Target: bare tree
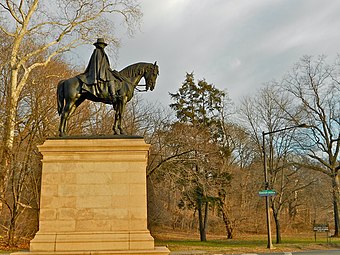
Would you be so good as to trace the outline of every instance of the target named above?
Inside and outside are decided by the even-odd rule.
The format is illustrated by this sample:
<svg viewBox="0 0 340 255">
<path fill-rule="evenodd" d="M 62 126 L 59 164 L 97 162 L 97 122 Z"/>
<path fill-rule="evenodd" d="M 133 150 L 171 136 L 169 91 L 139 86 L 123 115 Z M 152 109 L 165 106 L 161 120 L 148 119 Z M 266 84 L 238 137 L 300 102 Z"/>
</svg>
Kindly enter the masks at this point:
<svg viewBox="0 0 340 255">
<path fill-rule="evenodd" d="M 16 126 L 16 134 L 14 142 L 14 148 L 11 154 L 13 160 L 8 169 L 7 183 L 3 183 L 3 192 L 0 201 L 4 206 L 0 212 L 2 217 L 0 223 L 7 235 L 7 243 L 12 247 L 22 237 L 32 237 L 38 228 L 38 224 L 41 165 L 41 157 L 37 149 L 37 145 L 42 143 L 47 137 L 55 134 L 57 129 L 58 120 L 55 109 L 55 86 L 58 80 L 72 73 L 62 61 L 56 59 L 51 61 L 46 67 L 42 67 L 33 71 L 27 83 L 21 94 L 18 108 Z M 21 226 L 21 232 L 17 231 Z"/>
<path fill-rule="evenodd" d="M 267 160 L 269 173 L 269 188 L 277 190 L 277 195 L 270 198 L 270 205 L 272 209 L 276 227 L 276 242 L 281 243 L 281 224 L 280 217 L 283 210 L 287 205 L 289 200 L 295 191 L 303 189 L 311 183 L 309 182 L 294 182 L 299 172 L 289 164 L 290 158 L 294 155 L 293 138 L 292 132 L 278 132 L 271 133 L 266 141 L 266 149 L 269 159 Z M 251 130 L 254 140 L 257 144 L 258 150 L 258 154 L 262 155 L 261 131 L 270 132 L 292 126 L 292 122 L 288 120 L 290 115 L 285 111 L 290 103 L 289 98 L 283 94 L 275 87 L 276 83 L 269 84 L 264 88 L 253 98 L 245 99 L 242 104 L 241 111 L 245 120 L 248 122 L 249 129 Z"/>
<path fill-rule="evenodd" d="M 47 65 L 54 57 L 91 40 L 93 42 L 95 37 L 99 37 L 105 36 L 107 41 L 117 45 L 118 41 L 113 32 L 114 23 L 110 17 L 122 17 L 131 32 L 141 16 L 140 8 L 134 0 L 77 0 L 73 1 L 63 0 L 58 0 L 53 2 L 41 0 L 35 0 L 29 1 L 21 0 L 17 1 L 11 0 L 0 0 L 0 6 L 1 18 L 0 25 L 0 31 L 4 35 L 9 43 L 7 50 L 9 56 L 8 66 L 9 74 L 10 79 L 6 91 L 6 110 L 2 137 L 3 143 L 0 161 L 1 171 L 1 182 L 0 192 L 3 192 L 3 186 L 7 181 L 9 174 L 9 166 L 12 161 L 11 154 L 13 150 L 16 126 L 18 121 L 18 112 L 19 100 L 22 93 L 33 70 Z"/>
<path fill-rule="evenodd" d="M 228 123 L 228 119 L 223 118 L 222 133 L 222 141 L 219 141 L 221 162 L 222 162 L 220 169 L 226 169 L 226 174 L 231 175 L 231 179 L 228 183 L 226 176 L 219 181 L 219 185 L 217 185 L 218 201 L 218 205 L 225 227 L 228 240 L 234 238 L 234 230 L 240 227 L 238 224 L 244 221 L 248 216 L 248 212 L 250 205 L 250 201 L 253 200 L 255 192 L 250 192 L 251 187 L 250 186 L 254 182 L 249 178 L 252 174 L 249 170 L 249 168 L 253 162 L 254 157 L 253 153 L 254 149 L 249 135 L 244 128 L 236 124 Z"/>
<path fill-rule="evenodd" d="M 302 131 L 303 135 L 298 138 L 300 148 L 304 151 L 310 160 L 300 161 L 299 165 L 318 171 L 325 174 L 331 178 L 332 182 L 333 205 L 335 229 L 335 236 L 339 235 L 340 222 L 339 220 L 340 178 L 339 174 L 340 166 L 340 101 L 340 92 L 339 65 L 327 65 L 324 55 L 316 59 L 309 56 L 304 56 L 287 75 L 284 79 L 282 84 L 283 92 L 287 92 L 291 99 L 289 108 L 282 106 L 289 115 L 289 119 L 296 122 L 303 122 L 307 124 L 309 128 Z"/>
</svg>

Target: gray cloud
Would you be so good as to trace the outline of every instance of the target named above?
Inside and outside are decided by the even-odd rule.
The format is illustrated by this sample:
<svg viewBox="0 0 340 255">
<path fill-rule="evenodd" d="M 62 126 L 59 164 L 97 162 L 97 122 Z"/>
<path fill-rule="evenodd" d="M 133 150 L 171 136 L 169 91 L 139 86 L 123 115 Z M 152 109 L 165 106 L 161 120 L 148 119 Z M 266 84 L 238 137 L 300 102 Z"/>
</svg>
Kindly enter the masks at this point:
<svg viewBox="0 0 340 255">
<path fill-rule="evenodd" d="M 334 58 L 339 51 L 340 32 L 338 32 L 340 25 L 340 1 L 336 0 L 321 1 L 316 0 L 177 0 L 141 0 L 144 16 L 141 31 L 136 34 L 134 38 L 123 37 L 116 68 L 120 69 L 132 63 L 142 61 L 152 62 L 157 60 L 160 67 L 160 75 L 155 92 L 145 93 L 145 96 L 154 101 L 159 101 L 167 105 L 171 102 L 167 92 L 176 92 L 184 80 L 186 72 L 194 71 L 196 79 L 205 79 L 220 89 L 227 89 L 233 101 L 237 102 L 241 97 L 252 93 L 266 82 L 275 78 L 280 79 L 304 54 L 317 55 L 324 54 Z"/>
</svg>

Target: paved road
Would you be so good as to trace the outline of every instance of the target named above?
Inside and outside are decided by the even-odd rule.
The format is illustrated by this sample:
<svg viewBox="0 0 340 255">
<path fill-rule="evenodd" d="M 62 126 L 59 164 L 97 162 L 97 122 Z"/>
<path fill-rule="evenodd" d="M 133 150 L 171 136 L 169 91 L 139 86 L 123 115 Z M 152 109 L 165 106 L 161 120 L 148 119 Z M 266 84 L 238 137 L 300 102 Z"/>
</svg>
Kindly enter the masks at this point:
<svg viewBox="0 0 340 255">
<path fill-rule="evenodd" d="M 340 250 L 328 250 L 324 251 L 315 251 L 305 252 L 301 252 L 291 253 L 294 255 L 340 255 Z"/>
<path fill-rule="evenodd" d="M 297 252 L 282 252 L 274 253 L 276 252 L 270 253 L 259 253 L 261 254 L 255 253 L 244 253 L 239 255 L 340 255 L 340 250 L 319 250 L 321 251 Z M 184 252 L 171 252 L 171 254 L 178 255 L 202 255 L 207 252 L 204 251 L 192 251 L 192 253 L 189 252 L 191 251 L 186 251 Z M 10 253 L 1 253 L 1 255 L 10 255 Z M 217 254 L 220 255 L 229 255 L 227 254 Z"/>
<path fill-rule="evenodd" d="M 277 255 L 340 255 L 340 250 L 320 250 L 318 251 L 314 251 L 296 252 L 291 252 L 281 253 L 283 252 L 275 253 L 271 253 L 251 254 L 254 255 L 270 255 L 268 254 Z"/>
<path fill-rule="evenodd" d="M 313 251 L 297 252 L 281 252 L 263 253 L 248 253 L 238 254 L 241 255 L 340 255 L 340 250 L 321 250 L 317 251 Z M 203 255 L 208 254 L 206 251 L 194 250 L 190 251 L 183 251 L 171 252 L 171 254 L 169 255 Z M 217 255 L 232 255 L 230 254 L 224 254 L 220 253 L 222 254 L 214 254 Z"/>
</svg>

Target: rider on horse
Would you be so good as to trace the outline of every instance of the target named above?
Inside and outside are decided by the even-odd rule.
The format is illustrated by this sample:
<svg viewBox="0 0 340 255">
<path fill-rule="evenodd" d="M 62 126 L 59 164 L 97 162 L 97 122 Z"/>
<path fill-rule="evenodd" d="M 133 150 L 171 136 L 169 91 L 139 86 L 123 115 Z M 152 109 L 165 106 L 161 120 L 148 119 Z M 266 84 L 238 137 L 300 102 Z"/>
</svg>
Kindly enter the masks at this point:
<svg viewBox="0 0 340 255">
<path fill-rule="evenodd" d="M 115 99 L 115 84 L 117 80 L 120 82 L 124 80 L 124 77 L 117 71 L 111 69 L 108 57 L 103 49 L 107 46 L 103 38 L 98 38 L 94 45 L 96 48 L 93 52 L 88 65 L 84 73 L 77 76 L 83 83 L 82 89 L 87 91 L 99 98 L 111 97 L 112 103 Z"/>
</svg>

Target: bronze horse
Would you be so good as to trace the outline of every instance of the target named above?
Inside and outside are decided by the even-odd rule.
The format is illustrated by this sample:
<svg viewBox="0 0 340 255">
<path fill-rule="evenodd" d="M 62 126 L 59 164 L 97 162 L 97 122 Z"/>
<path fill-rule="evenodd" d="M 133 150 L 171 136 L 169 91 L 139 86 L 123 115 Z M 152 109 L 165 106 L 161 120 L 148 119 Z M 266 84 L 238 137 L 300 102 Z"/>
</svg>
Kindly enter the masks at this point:
<svg viewBox="0 0 340 255">
<path fill-rule="evenodd" d="M 125 109 L 126 103 L 130 101 L 134 95 L 134 91 L 141 79 L 145 78 L 145 91 L 154 89 L 159 70 L 157 63 L 145 63 L 141 62 L 141 63 L 132 64 L 119 72 L 125 79 L 122 81 L 115 80 L 115 98 L 113 101 L 109 94 L 102 97 L 98 97 L 83 89 L 83 83 L 76 76 L 69 79 L 60 81 L 58 85 L 57 92 L 58 113 L 61 117 L 59 129 L 59 136 L 65 136 L 66 135 L 68 121 L 71 115 L 82 102 L 86 99 L 96 102 L 101 102 L 113 105 L 115 112 L 115 118 L 113 128 L 113 134 L 124 134 L 121 123 Z"/>
</svg>

